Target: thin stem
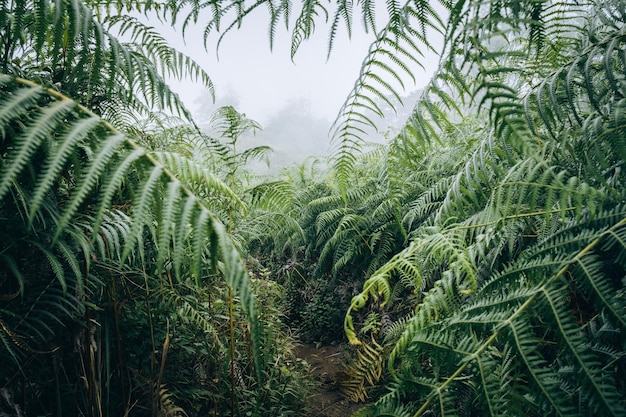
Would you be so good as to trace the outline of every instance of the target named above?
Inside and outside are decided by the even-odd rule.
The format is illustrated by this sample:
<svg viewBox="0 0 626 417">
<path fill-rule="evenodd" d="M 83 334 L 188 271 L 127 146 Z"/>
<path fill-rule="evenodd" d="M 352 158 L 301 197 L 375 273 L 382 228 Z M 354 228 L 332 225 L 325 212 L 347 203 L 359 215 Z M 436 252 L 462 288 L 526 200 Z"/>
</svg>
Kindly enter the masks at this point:
<svg viewBox="0 0 626 417">
<path fill-rule="evenodd" d="M 230 346 L 230 364 L 231 394 L 231 411 L 234 416 L 235 406 L 235 371 L 234 367 L 235 355 L 234 327 L 233 312 L 233 305 L 234 301 L 232 288 L 228 285 L 229 301 L 229 322 L 230 338 L 229 342 Z"/>
</svg>

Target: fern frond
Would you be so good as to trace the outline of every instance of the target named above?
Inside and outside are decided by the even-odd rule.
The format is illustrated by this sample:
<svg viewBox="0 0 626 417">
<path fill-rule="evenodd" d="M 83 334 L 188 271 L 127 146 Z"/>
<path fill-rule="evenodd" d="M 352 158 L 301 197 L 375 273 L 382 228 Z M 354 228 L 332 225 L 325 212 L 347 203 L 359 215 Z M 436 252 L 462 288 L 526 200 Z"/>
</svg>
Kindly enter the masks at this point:
<svg viewBox="0 0 626 417">
<path fill-rule="evenodd" d="M 141 112 L 158 107 L 176 112 L 191 120 L 190 114 L 182 102 L 165 81 L 166 76 L 188 77 L 202 83 L 212 90 L 212 83 L 205 71 L 194 61 L 169 46 L 165 40 L 152 29 L 129 17 L 126 12 L 115 13 L 126 17 L 112 18 L 114 22 L 123 20 L 122 31 L 131 34 L 132 41 L 126 44 L 118 39 L 110 21 L 100 18 L 100 13 L 108 8 L 103 4 L 98 14 L 92 13 L 91 4 L 80 1 L 58 1 L 46 6 L 42 2 L 21 1 L 0 6 L 3 12 L 9 16 L 17 13 L 29 23 L 15 28 L 15 32 L 8 39 L 5 60 L 19 63 L 9 70 L 3 63 L 3 71 L 30 79 L 36 77 L 37 82 L 57 88 L 98 113 L 118 116 L 137 111 Z M 139 40 L 146 42 L 140 45 Z"/>
<path fill-rule="evenodd" d="M 377 39 L 371 46 L 368 55 L 363 62 L 359 76 L 351 93 L 342 106 L 331 129 L 332 142 L 335 147 L 333 163 L 340 186 L 344 188 L 354 163 L 351 155 L 360 150 L 363 139 L 354 122 L 363 120 L 373 127 L 377 126 L 362 109 L 369 109 L 381 115 L 377 105 L 370 105 L 379 99 L 395 110 L 395 105 L 385 94 L 390 94 L 401 103 L 396 87 L 385 81 L 385 75 L 389 75 L 397 81 L 401 79 L 399 72 L 406 73 L 413 77 L 412 71 L 408 68 L 418 62 L 415 57 L 423 54 L 422 48 L 429 50 L 432 46 L 422 33 L 411 28 L 417 26 L 442 31 L 439 26 L 441 19 L 433 8 L 423 2 L 416 6 L 412 2 L 408 2 L 402 7 L 388 5 L 389 21 L 386 27 L 377 34 Z M 385 46 L 392 45 L 393 53 Z"/>
<path fill-rule="evenodd" d="M 214 273 L 214 263 L 206 265 L 204 259 L 220 259 L 220 269 L 227 285 L 239 296 L 242 307 L 249 319 L 258 382 L 263 380 L 260 327 L 250 284 L 239 255 L 224 228 L 202 202 L 166 167 L 104 121 L 93 122 L 94 114 L 66 97 L 28 81 L 2 75 L 0 79 L 0 109 L 10 102 L 22 107 L 21 111 L 6 112 L 0 128 L 3 143 L 10 143 L 0 168 L 2 173 L 0 202 L 17 207 L 23 205 L 30 212 L 30 195 L 35 192 L 39 195 L 55 191 L 59 201 L 52 212 L 46 204 L 41 203 L 31 211 L 31 226 L 41 218 L 50 220 L 50 246 L 34 239 L 25 241 L 43 255 L 49 270 L 68 300 L 71 274 L 65 272 L 67 266 L 75 275 L 83 276 L 76 257 L 71 255 L 65 239 L 81 235 L 74 228 L 82 223 L 83 230 L 96 245 L 102 259 L 108 259 L 116 255 L 121 266 L 138 255 L 140 260 L 145 258 L 145 243 L 151 241 L 158 246 L 155 256 L 158 267 L 157 274 L 162 273 L 166 263 L 172 260 L 177 273 L 181 274 L 187 252 L 179 250 L 181 245 L 190 242 L 188 255 L 193 261 L 190 268 L 197 282 L 206 273 Z M 128 216 L 109 211 L 113 193 L 125 194 L 131 201 Z M 40 177 L 47 184 L 65 183 L 69 192 L 65 198 L 58 188 L 45 185 L 50 191 L 37 191 Z M 75 244 L 88 249 L 87 239 L 79 239 Z M 33 97 L 28 100 L 11 100 L 22 95 Z M 64 314 L 70 314 L 72 309 L 61 304 Z M 42 164 L 32 164 L 34 157 L 41 158 Z M 77 132 L 82 132 L 79 141 L 71 135 Z M 20 267 L 14 261 L 8 260 L 8 266 Z M 70 300 L 75 308 L 84 304 Z M 132 178 L 132 188 L 123 183 Z M 105 199 L 98 198 L 103 186 Z M 185 277 L 178 275 L 181 282 Z"/>
<path fill-rule="evenodd" d="M 124 139 L 123 135 L 117 134 L 109 137 L 101 143 L 100 148 L 96 150 L 92 160 L 83 174 L 77 180 L 77 191 L 64 209 L 64 213 L 58 223 L 58 231 L 54 238 L 58 238 L 68 224 L 75 215 L 79 207 L 93 190 L 101 176 L 102 172 L 116 152 L 119 146 L 121 146 Z"/>
<path fill-rule="evenodd" d="M 210 195 L 218 200 L 225 198 L 234 203 L 235 206 L 245 210 L 246 205 L 236 193 L 217 176 L 212 172 L 194 161 L 173 152 L 155 152 L 153 155 L 155 159 L 168 168 L 171 172 L 175 173 L 180 180 L 185 182 L 187 187 L 195 192 L 199 195 L 206 196 Z"/>
<path fill-rule="evenodd" d="M 0 172 L 2 179 L 0 182 L 0 199 L 4 198 L 12 183 L 21 172 L 42 142 L 50 133 L 51 129 L 67 115 L 76 104 L 70 100 L 63 100 L 65 101 L 54 102 L 40 113 L 37 118 L 33 118 L 28 129 L 28 134 L 22 137 L 15 144 L 14 150 L 4 163 Z M 0 82 L 3 86 L 12 80 L 8 77 L 3 76 Z M 32 104 L 27 101 L 21 101 L 14 105 L 25 105 Z M 37 88 L 35 93 L 40 95 L 44 92 Z M 5 121 L 5 127 L 12 120 L 8 118 Z M 13 117 L 19 115 L 13 112 Z M 22 91 L 19 91 L 17 95 L 19 96 Z M 11 105 L 15 104 L 4 103 Z"/>
<path fill-rule="evenodd" d="M 79 143 L 85 139 L 87 135 L 95 126 L 99 122 L 98 118 L 94 116 L 86 119 L 76 124 L 73 130 L 67 135 L 72 139 L 63 143 L 62 146 L 54 150 L 54 156 L 48 159 L 40 178 L 37 182 L 37 187 L 34 192 L 30 204 L 30 209 L 29 216 L 32 222 L 33 216 L 40 208 L 46 193 L 49 192 L 59 174 L 64 167 L 66 162 L 71 155 L 71 152 L 75 147 Z"/>
<path fill-rule="evenodd" d="M 517 277 L 516 281 L 505 281 L 512 284 L 500 302 L 474 305 L 462 308 L 461 321 L 452 320 L 434 321 L 450 329 L 451 333 L 444 337 L 455 337 L 454 327 L 465 325 L 463 320 L 470 319 L 476 332 L 486 331 L 481 342 L 474 340 L 466 346 L 463 342 L 441 344 L 443 351 L 451 350 L 466 356 L 452 376 L 434 390 L 421 408 L 420 412 L 426 409 L 431 401 L 442 401 L 438 393 L 446 386 L 461 376 L 470 363 L 482 366 L 479 362 L 494 343 L 509 334 L 513 339 L 516 353 L 523 361 L 525 370 L 532 378 L 539 391 L 536 401 L 552 408 L 560 415 L 568 415 L 576 411 L 576 402 L 570 401 L 570 396 L 561 394 L 562 379 L 549 364 L 543 351 L 536 341 L 536 332 L 526 314 L 535 314 L 536 309 L 551 311 L 550 316 L 554 318 L 553 338 L 562 339 L 566 351 L 562 353 L 561 360 L 566 361 L 571 357 L 585 379 L 575 383 L 587 387 L 581 391 L 582 403 L 589 404 L 590 410 L 602 410 L 613 415 L 622 415 L 625 411 L 618 398 L 614 379 L 604 372 L 600 372 L 598 358 L 590 352 L 579 327 L 575 324 L 565 301 L 570 294 L 568 286 L 562 278 L 573 265 L 586 265 L 590 275 L 598 275 L 600 269 L 591 266 L 594 258 L 591 251 L 601 250 L 601 242 L 624 227 L 623 218 L 606 231 L 601 230 L 586 237 L 585 241 L 575 253 L 557 258 L 540 258 L 532 261 L 523 257 L 518 261 L 518 267 L 509 269 L 507 273 L 496 278 L 476 293 L 477 297 L 492 294 L 491 290 L 484 292 L 505 276 L 512 274 Z M 409 324 L 406 331 L 412 336 L 403 338 L 396 344 L 396 348 L 412 343 L 421 332 L 431 332 L 432 323 L 424 322 L 416 326 Z M 432 341 L 445 335 L 428 333 L 424 340 Z M 399 357 L 392 352 L 390 362 Z M 477 315 L 477 306 L 484 311 Z M 451 346 L 464 346 L 460 350 Z M 522 276 L 519 271 L 520 266 L 524 271 Z M 546 319 L 545 313 L 541 316 Z"/>
<path fill-rule="evenodd" d="M 346 29 L 348 37 L 350 38 L 352 33 L 352 1 L 343 0 L 339 0 L 337 3 L 337 9 L 334 14 L 334 17 L 332 21 L 328 38 L 327 59 L 330 57 L 339 25 L 340 21 L 343 21 Z"/>
<path fill-rule="evenodd" d="M 119 26 L 118 32 L 120 36 L 130 35 L 130 42 L 140 47 L 139 51 L 145 51 L 145 56 L 153 62 L 160 70 L 161 74 L 178 79 L 190 79 L 191 81 L 198 82 L 213 96 L 214 92 L 214 86 L 208 74 L 200 65 L 191 58 L 171 47 L 165 38 L 157 32 L 155 28 L 147 25 L 133 16 L 121 14 L 113 16 L 107 16 L 105 22 L 108 26 L 110 30 Z"/>
<path fill-rule="evenodd" d="M 373 338 L 371 344 L 365 343 L 357 346 L 356 357 L 346 365 L 344 371 L 347 375 L 341 382 L 340 387 L 345 396 L 354 402 L 365 402 L 368 397 L 366 388 L 374 385 L 379 381 L 382 376 L 383 356 L 383 347 L 377 343 Z"/>
</svg>

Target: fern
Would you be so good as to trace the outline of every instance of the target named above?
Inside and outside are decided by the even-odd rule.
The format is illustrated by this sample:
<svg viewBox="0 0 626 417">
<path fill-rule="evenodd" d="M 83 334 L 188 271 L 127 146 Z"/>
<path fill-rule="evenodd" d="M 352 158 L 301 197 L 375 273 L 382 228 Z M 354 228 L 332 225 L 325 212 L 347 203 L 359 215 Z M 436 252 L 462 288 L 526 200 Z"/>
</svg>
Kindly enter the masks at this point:
<svg viewBox="0 0 626 417">
<path fill-rule="evenodd" d="M 34 240 L 29 242 L 43 254 L 62 290 L 69 290 L 65 266 L 76 275 L 80 269 L 77 258 L 71 255 L 65 239 L 78 237 L 73 222 L 78 214 L 83 212 L 85 205 L 91 205 L 96 217 L 86 218 L 91 241 L 105 243 L 109 249 L 100 249 L 100 254 L 117 253 L 121 266 L 138 253 L 140 258 L 144 257 L 145 232 L 149 230 L 160 250 L 156 254 L 160 272 L 164 272 L 164 265 L 172 255 L 178 279 L 183 280 L 181 265 L 186 264 L 185 253 L 177 249 L 171 251 L 166 248 L 186 246 L 187 240 L 192 241 L 190 256 L 195 260 L 195 279 L 200 280 L 205 269 L 202 260 L 206 257 L 218 257 L 225 282 L 236 291 L 250 320 L 252 341 L 255 353 L 260 351 L 259 323 L 248 279 L 240 259 L 223 227 L 201 202 L 163 166 L 145 152 L 134 152 L 139 147 L 103 121 L 93 122 L 94 115 L 68 98 L 23 80 L 2 76 L 1 109 L 9 103 L 16 106 L 15 96 L 28 95 L 32 100 L 21 101 L 22 111 L 6 112 L 1 131 L 11 131 L 11 136 L 2 136 L 2 144 L 15 143 L 15 147 L 7 148 L 7 156 L 2 165 L 2 204 L 20 205 L 14 198 L 16 189 L 24 195 L 25 211 L 29 213 L 31 227 L 35 227 L 37 219 L 49 217 L 41 197 L 37 197 L 36 206 L 32 206 L 30 195 L 42 195 L 48 192 L 37 189 L 64 181 L 61 173 L 72 178 L 72 192 L 65 202 L 57 207 L 58 212 L 52 223 L 50 245 Z M 133 226 L 120 228 L 103 225 L 115 186 L 120 184 L 121 178 L 135 176 L 137 193 L 130 208 L 130 217 L 122 220 Z M 260 356 L 256 354 L 255 364 L 258 379 L 262 379 L 262 364 Z M 22 267 L 5 255 L 3 259 L 15 271 Z M 108 191 L 104 200 L 96 198 L 103 183 Z M 34 157 L 43 159 L 42 164 L 30 165 Z M 69 134 L 84 130 L 79 140 Z M 69 164 L 69 160 L 76 161 L 85 160 L 85 165 Z M 197 213 L 195 221 L 191 221 L 191 212 Z M 111 171 L 114 181 L 106 181 Z M 57 250 L 65 260 L 60 261 Z M 91 255 L 85 252 L 84 256 L 87 260 Z M 18 180 L 24 184 L 19 189 Z M 189 235 L 179 230 L 189 230 Z M 158 199 L 164 203 L 155 204 Z"/>
<path fill-rule="evenodd" d="M 20 0 L 9 4 L 2 4 L 0 27 L 7 29 L 3 53 L 3 72 L 27 78 L 36 73 L 36 81 L 45 85 L 54 86 L 69 95 L 81 100 L 83 104 L 99 113 L 117 118 L 126 113 L 140 112 L 147 113 L 149 109 L 158 107 L 178 112 L 190 120 L 190 114 L 178 97 L 163 80 L 166 75 L 187 77 L 201 82 L 212 92 L 212 83 L 207 73 L 194 61 L 171 48 L 164 39 L 152 29 L 127 16 L 101 22 L 86 3 L 78 1 L 59 1 L 49 6 L 41 2 Z M 131 43 L 123 43 L 118 38 L 114 27 L 119 21 L 121 34 L 131 33 Z M 8 62 L 18 63 L 10 68 L 6 66 Z M 14 24 L 22 20 L 30 23 Z"/>
<path fill-rule="evenodd" d="M 436 393 L 459 377 L 469 364 L 476 361 L 476 366 L 483 367 L 483 356 L 490 346 L 495 346 L 496 340 L 513 338 L 514 348 L 531 374 L 541 393 L 537 401 L 546 401 L 563 415 L 573 412 L 574 406 L 566 397 L 558 394 L 559 377 L 549 370 L 547 360 L 532 337 L 535 331 L 524 317 L 536 308 L 549 311 L 556 322 L 555 333 L 562 338 L 578 367 L 582 367 L 583 381 L 578 380 L 575 384 L 591 384 L 581 391 L 583 403 L 590 405 L 594 411 L 619 415 L 624 412 L 616 390 L 615 379 L 603 372 L 596 371 L 600 367 L 597 356 L 593 355 L 582 340 L 583 334 L 573 322 L 563 300 L 569 296 L 568 286 L 564 287 L 562 277 L 572 263 L 587 271 L 599 270 L 588 263 L 597 258 L 589 253 L 600 246 L 603 240 L 623 229 L 623 219 L 614 224 L 610 229 L 587 236 L 583 247 L 572 256 L 559 259 L 539 258 L 534 262 L 522 256 L 517 267 L 511 268 L 504 274 L 491 280 L 475 297 L 476 301 L 468 306 L 461 308 L 457 318 L 435 322 L 448 327 L 446 331 L 437 330 L 437 336 L 429 330 L 433 325 L 423 321 L 416 326 L 409 325 L 404 333 L 411 334 L 410 338 L 401 338 L 395 349 L 408 343 L 412 346 L 415 357 L 415 343 L 424 343 L 432 353 L 433 341 L 443 337 L 452 337 L 457 334 L 456 330 L 471 324 L 476 335 L 486 332 L 482 343 L 472 343 L 473 348 L 463 347 L 462 351 L 451 346 L 464 346 L 461 342 L 446 342 L 439 347 L 445 352 L 452 350 L 467 356 L 462 366 L 456 369 L 454 376 L 446 380 L 431 393 L 431 400 L 427 400 L 421 410 L 425 410 L 432 400 L 443 401 Z M 523 289 L 522 285 L 528 287 L 524 280 L 505 280 L 509 285 L 506 292 L 497 303 L 492 302 L 484 303 L 478 300 L 493 300 L 498 291 L 494 291 L 493 287 L 502 285 L 500 281 L 506 277 L 520 277 L 520 267 L 524 269 L 524 276 L 540 279 L 535 287 Z M 479 371 L 476 376 L 483 378 L 485 392 L 492 396 L 484 371 Z M 561 239 L 555 249 L 559 250 L 569 241 Z M 547 280 L 543 278 L 546 270 L 553 271 Z M 393 362 L 398 356 L 392 353 L 389 359 Z M 582 282 L 589 280 L 588 275 L 580 278 Z M 595 262 L 599 266 L 605 262 Z M 546 312 L 541 315 L 546 320 Z M 479 315 L 477 308 L 483 311 Z M 417 336 L 426 332 L 426 336 Z M 455 361 L 443 360 L 448 363 Z M 436 328 L 441 329 L 437 323 Z"/>
<path fill-rule="evenodd" d="M 341 389 L 345 396 L 354 402 L 365 402 L 368 397 L 366 388 L 373 385 L 379 381 L 382 376 L 382 368 L 383 362 L 381 353 L 383 348 L 373 338 L 371 345 L 367 344 L 363 344 L 358 347 L 356 353 L 356 357 L 346 365 L 345 373 L 347 374 L 345 379 L 341 381 Z"/>
<path fill-rule="evenodd" d="M 352 314 L 377 294 L 376 288 L 390 288 L 396 284 L 401 261 L 411 265 L 405 270 L 423 290 L 413 314 L 395 324 L 388 364 L 394 378 L 388 385 L 393 393 L 380 398 L 371 409 L 380 414 L 410 410 L 412 414 L 469 414 L 474 409 L 489 415 L 500 415 L 514 407 L 520 415 L 539 415 L 547 410 L 558 415 L 587 414 L 623 415 L 624 403 L 619 394 L 624 381 L 606 367 L 609 356 L 593 352 L 587 326 L 600 311 L 609 326 L 624 324 L 616 316 L 623 307 L 613 295 L 623 286 L 610 270 L 623 270 L 621 234 L 623 218 L 618 204 L 624 191 L 615 183 L 616 167 L 623 159 L 619 140 L 611 134 L 622 130 L 620 95 L 615 89 L 621 65 L 613 58 L 621 39 L 621 25 L 613 21 L 593 34 L 597 40 L 587 47 L 563 38 L 579 31 L 578 7 L 559 4 L 531 8 L 530 36 L 537 50 L 556 45 L 554 67 L 525 66 L 535 73 L 526 75 L 519 71 L 529 59 L 519 42 L 500 50 L 494 39 L 504 33 L 484 31 L 484 38 L 466 38 L 465 28 L 491 28 L 496 21 L 505 29 L 509 23 L 520 25 L 504 31 L 505 37 L 526 30 L 526 22 L 502 21 L 503 16 L 514 17 L 528 12 L 509 5 L 497 15 L 482 15 L 482 5 L 466 3 L 471 16 L 480 17 L 458 32 L 454 47 L 475 45 L 482 55 L 466 55 L 464 71 L 478 75 L 478 84 L 467 84 L 463 73 L 436 75 L 447 82 L 458 80 L 456 94 L 469 93 L 490 117 L 487 139 L 447 174 L 435 171 L 430 178 L 431 184 L 450 184 L 444 199 L 436 187 L 417 200 L 407 222 L 414 230 L 412 243 L 367 280 L 361 295 L 356 297 L 346 319 L 346 332 L 352 341 L 357 343 Z M 418 114 L 397 141 L 412 145 L 421 139 L 412 132 L 428 132 L 427 120 Z M 444 355 L 425 364 L 424 355 L 433 356 L 433 342 Z M 532 381 L 531 394 L 520 388 L 519 376 Z M 476 283 L 476 292 L 464 295 L 465 284 Z M 543 14 L 559 15 L 559 21 L 543 21 Z M 429 234 L 437 235 L 437 245 L 429 246 Z M 439 71 L 460 68 L 447 62 Z M 521 80 L 531 80 L 534 87 L 521 87 Z M 499 380 L 491 379 L 498 368 L 504 377 Z M 447 130 L 438 124 L 437 137 Z M 497 398 L 511 398 L 507 406 Z M 424 155 L 424 148 L 416 148 L 416 154 Z M 497 352 L 507 352 L 505 356 L 492 356 Z M 622 342 L 612 339 L 614 348 Z M 574 58 L 567 57 L 578 47 Z M 466 344 L 462 351 L 453 347 Z"/>
<path fill-rule="evenodd" d="M 273 219 L 272 225 L 299 223 L 306 256 L 323 255 L 317 272 L 347 270 L 351 264 L 366 272 L 362 292 L 353 299 L 344 323 L 349 340 L 358 345 L 358 311 L 372 306 L 397 318 L 379 358 L 387 359 L 389 391 L 360 415 L 506 415 L 624 415 L 622 363 L 623 331 L 624 211 L 623 207 L 624 111 L 623 89 L 624 15 L 621 1 L 584 3 L 560 2 L 510 2 L 497 0 L 446 2 L 447 21 L 428 2 L 386 2 L 388 19 L 362 64 L 361 73 L 333 126 L 335 182 L 316 183 L 276 217 L 271 206 L 299 192 L 255 189 L 260 219 Z M 190 198 L 183 199 L 165 170 L 147 168 L 136 179 L 144 192 L 134 204 L 135 213 L 160 222 L 171 217 L 187 221 L 200 213 L 189 227 L 162 231 L 159 245 L 178 249 L 182 240 L 194 241 L 196 272 L 204 260 L 203 244 L 220 245 L 214 234 L 200 226 L 211 217 Z M 436 31 L 444 37 L 438 69 L 418 99 L 412 115 L 391 146 L 360 156 L 368 129 L 375 127 L 385 105 L 394 108 L 407 81 L 415 79 L 422 53 L 433 48 Z M 190 4 L 187 21 L 196 21 L 206 7 L 210 13 L 205 33 L 238 28 L 251 14 L 265 7 L 270 11 L 270 43 L 274 38 L 277 23 L 290 24 L 291 2 L 252 2 L 162 4 L 162 16 L 175 21 Z M 330 24 L 330 48 L 341 24 L 351 29 L 354 10 L 349 2 L 326 4 L 309 0 L 295 13 L 291 57 L 322 21 Z M 224 144 L 209 141 L 219 157 L 236 169 L 239 162 Z M 360 3 L 364 26 L 374 30 L 373 3 Z M 26 112 L 7 108 L 0 110 L 0 120 L 24 119 Z M 1 168 L 14 176 L 0 190 L 7 196 L 23 167 Z M 139 242 L 141 228 L 157 237 L 146 221 L 128 233 Z M 226 122 L 219 134 L 235 139 L 240 132 Z M 12 203 L 29 213 L 29 197 L 24 194 Z M 149 211 L 156 196 L 167 196 L 158 210 Z M 23 155 L 33 155 L 38 146 L 22 149 Z M 33 224 L 43 214 L 32 209 Z M 137 157 L 151 168 L 150 157 Z M 238 270 L 219 265 L 225 273 Z M 612 330 L 598 334 L 596 326 Z M 272 234 L 262 230 L 261 240 Z M 67 27 L 74 32 L 79 23 Z"/>
<path fill-rule="evenodd" d="M 398 103 L 402 102 L 396 86 L 386 81 L 386 77 L 390 77 L 403 88 L 402 75 L 415 79 L 411 66 L 421 65 L 417 57 L 423 55 L 426 50 L 432 49 L 430 42 L 423 36 L 426 27 L 441 31 L 439 16 L 431 6 L 425 3 L 415 4 L 408 2 L 402 7 L 394 6 L 388 7 L 389 19 L 387 26 L 377 34 L 377 38 L 370 48 L 368 55 L 363 62 L 360 74 L 351 93 L 343 105 L 331 129 L 331 136 L 335 146 L 334 157 L 334 164 L 340 184 L 344 188 L 354 163 L 353 154 L 361 149 L 363 129 L 359 126 L 367 126 L 376 129 L 376 125 L 372 117 L 383 116 L 382 111 L 375 100 L 380 100 L 395 109 L 396 105 L 387 95 L 391 96 Z M 421 27 L 421 31 L 412 28 Z"/>
<path fill-rule="evenodd" d="M 197 195 L 211 197 L 211 200 L 217 203 L 224 199 L 232 201 L 235 205 L 245 211 L 245 204 L 240 197 L 236 195 L 234 191 L 212 172 L 194 161 L 175 153 L 169 152 L 156 152 L 154 155 L 155 159 L 179 176 L 182 181 L 184 181 L 188 188 L 193 190 Z"/>
</svg>

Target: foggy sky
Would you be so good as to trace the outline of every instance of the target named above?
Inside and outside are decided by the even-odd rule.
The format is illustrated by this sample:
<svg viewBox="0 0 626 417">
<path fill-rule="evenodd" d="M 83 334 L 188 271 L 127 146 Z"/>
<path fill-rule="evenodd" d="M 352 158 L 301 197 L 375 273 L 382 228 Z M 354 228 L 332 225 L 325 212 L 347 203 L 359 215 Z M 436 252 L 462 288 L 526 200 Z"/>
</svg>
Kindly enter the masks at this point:
<svg viewBox="0 0 626 417">
<path fill-rule="evenodd" d="M 241 28 L 227 34 L 219 48 L 219 60 L 216 51 L 217 36 L 211 36 L 207 51 L 203 50 L 202 27 L 187 29 L 184 44 L 180 34 L 168 28 L 163 29 L 168 35 L 168 39 L 175 47 L 195 59 L 209 74 L 215 86 L 216 100 L 221 101 L 223 97 L 236 98 L 238 102 L 237 110 L 264 124 L 291 99 L 305 98 L 310 101 L 311 113 L 332 122 L 341 106 L 350 92 L 359 73 L 360 66 L 374 37 L 372 33 L 366 34 L 360 25 L 355 24 L 352 39 L 343 31 L 336 37 L 331 55 L 327 58 L 328 29 L 322 24 L 310 40 L 302 44 L 292 63 L 290 56 L 290 34 L 281 26 L 272 51 L 269 45 L 268 26 L 269 20 L 264 13 L 256 13 L 245 19 Z M 200 90 L 196 84 L 190 81 L 174 82 L 173 87 L 192 111 L 198 111 L 196 102 L 200 96 L 207 93 Z"/>
<path fill-rule="evenodd" d="M 229 32 L 221 43 L 218 56 L 216 50 L 217 34 L 212 35 L 205 50 L 202 37 L 203 25 L 187 28 L 184 42 L 179 29 L 160 28 L 171 44 L 194 59 L 207 71 L 215 86 L 215 101 L 193 81 L 172 81 L 172 87 L 180 96 L 199 122 L 208 121 L 216 108 L 223 105 L 232 105 L 240 112 L 261 124 L 265 128 L 249 146 L 268 145 L 275 149 L 275 159 L 298 163 L 310 155 L 328 153 L 330 143 L 328 130 L 358 77 L 361 65 L 374 39 L 374 33 L 365 33 L 356 13 L 351 39 L 343 29 L 336 36 L 332 52 L 328 58 L 328 28 L 320 22 L 312 38 L 302 44 L 292 63 L 290 56 L 290 33 L 280 24 L 272 51 L 270 49 L 268 31 L 269 18 L 266 13 L 260 12 L 246 17 L 240 29 Z M 418 85 L 408 81 L 408 91 L 398 91 L 402 95 L 409 94 L 426 83 L 427 76 L 418 77 Z M 387 129 L 387 120 L 381 120 L 381 129 Z"/>
</svg>

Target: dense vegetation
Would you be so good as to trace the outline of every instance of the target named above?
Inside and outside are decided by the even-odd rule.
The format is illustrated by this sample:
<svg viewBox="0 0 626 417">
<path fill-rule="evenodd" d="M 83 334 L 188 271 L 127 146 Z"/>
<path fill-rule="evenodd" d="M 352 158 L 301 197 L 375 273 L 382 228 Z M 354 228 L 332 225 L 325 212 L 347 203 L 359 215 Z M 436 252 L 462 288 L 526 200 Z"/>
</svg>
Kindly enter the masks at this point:
<svg viewBox="0 0 626 417">
<path fill-rule="evenodd" d="M 0 2 L 0 350 L 0 413 L 11 415 L 303 415 L 307 388 L 306 365 L 294 358 L 290 326 L 312 341 L 325 342 L 344 334 L 354 347 L 341 384 L 347 396 L 365 403 L 358 416 L 506 415 L 525 416 L 626 415 L 626 172 L 626 3 L 619 1 L 441 1 L 437 8 L 425 1 L 387 2 L 382 27 L 373 1 L 327 3 L 311 1 L 206 2 L 12 1 Z M 212 90 L 211 78 L 193 60 L 172 49 L 156 31 L 126 11 L 157 16 L 182 31 L 192 23 L 204 24 L 206 36 L 228 33 L 261 9 L 269 12 L 270 41 L 280 23 L 292 28 L 292 53 L 325 22 L 330 24 L 329 51 L 341 25 L 351 30 L 355 12 L 377 37 L 331 132 L 335 150 L 327 161 L 310 160 L 271 179 L 257 178 L 245 167 L 250 160 L 267 157 L 267 147 L 239 149 L 238 138 L 260 127 L 230 106 L 215 112 L 210 132 L 201 132 L 165 80 L 168 76 L 192 78 Z M 422 52 L 433 49 L 437 35 L 443 39 L 438 70 L 420 96 L 405 127 L 384 145 L 368 146 L 366 132 L 380 124 L 384 107 L 397 106 L 404 80 L 416 77 Z"/>
</svg>

